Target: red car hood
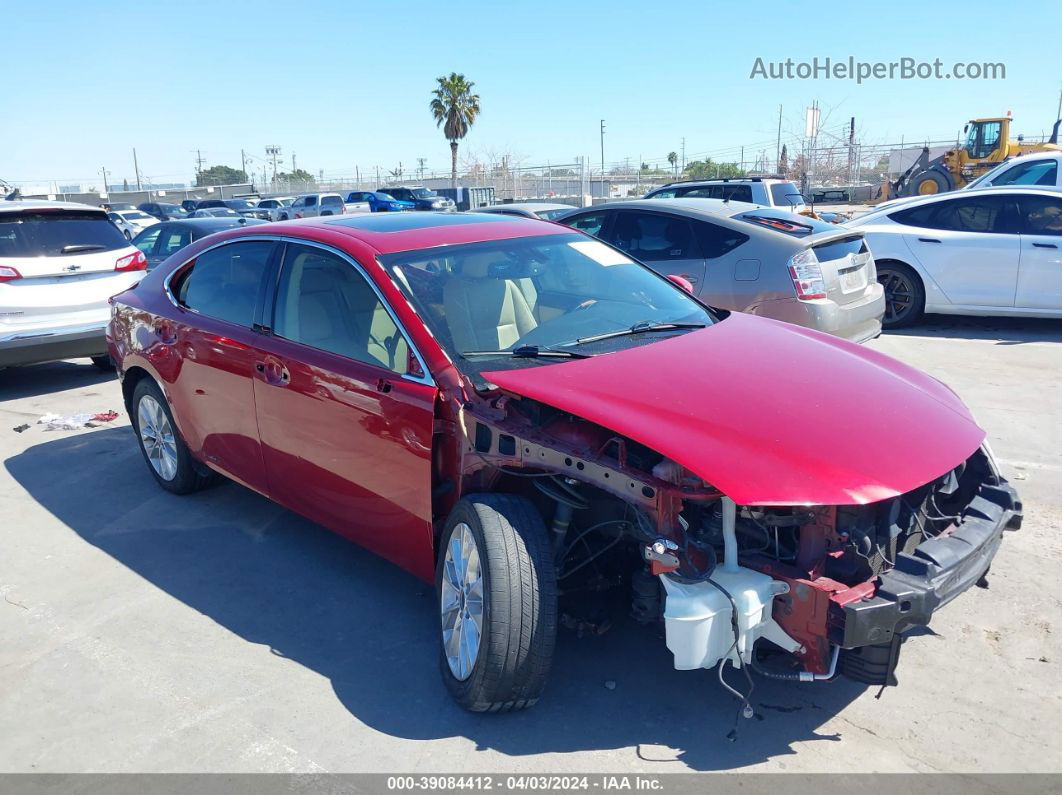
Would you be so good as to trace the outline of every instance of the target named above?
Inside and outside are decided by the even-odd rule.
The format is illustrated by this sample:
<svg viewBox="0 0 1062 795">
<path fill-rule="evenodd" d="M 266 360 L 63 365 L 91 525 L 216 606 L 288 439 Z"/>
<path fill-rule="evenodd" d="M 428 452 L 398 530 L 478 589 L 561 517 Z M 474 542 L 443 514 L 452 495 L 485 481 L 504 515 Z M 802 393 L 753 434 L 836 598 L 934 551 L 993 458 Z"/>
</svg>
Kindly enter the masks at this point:
<svg viewBox="0 0 1062 795">
<path fill-rule="evenodd" d="M 620 433 L 679 463 L 744 505 L 863 504 L 902 494 L 950 471 L 975 451 L 985 436 L 957 395 L 932 377 L 865 347 L 780 322 L 735 313 L 715 326 L 659 342 L 583 360 L 482 374 L 503 390 L 553 406 Z"/>
</svg>

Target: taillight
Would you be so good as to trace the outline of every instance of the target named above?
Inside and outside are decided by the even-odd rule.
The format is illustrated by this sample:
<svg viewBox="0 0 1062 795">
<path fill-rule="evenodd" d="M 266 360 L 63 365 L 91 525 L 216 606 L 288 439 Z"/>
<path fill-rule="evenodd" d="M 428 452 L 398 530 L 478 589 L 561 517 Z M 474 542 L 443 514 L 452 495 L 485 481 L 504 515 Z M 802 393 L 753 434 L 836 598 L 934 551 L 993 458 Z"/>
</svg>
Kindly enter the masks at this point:
<svg viewBox="0 0 1062 795">
<path fill-rule="evenodd" d="M 793 256 L 789 261 L 789 269 L 799 301 L 806 300 L 822 299 L 827 297 L 825 284 L 819 263 L 813 250 L 806 249 Z"/>
<path fill-rule="evenodd" d="M 147 260 L 145 255 L 142 251 L 138 251 L 133 254 L 128 255 L 117 260 L 114 270 L 118 272 L 143 271 L 147 269 Z"/>
<path fill-rule="evenodd" d="M 12 281 L 22 278 L 18 270 L 9 266 L 0 266 L 0 283 Z"/>
</svg>

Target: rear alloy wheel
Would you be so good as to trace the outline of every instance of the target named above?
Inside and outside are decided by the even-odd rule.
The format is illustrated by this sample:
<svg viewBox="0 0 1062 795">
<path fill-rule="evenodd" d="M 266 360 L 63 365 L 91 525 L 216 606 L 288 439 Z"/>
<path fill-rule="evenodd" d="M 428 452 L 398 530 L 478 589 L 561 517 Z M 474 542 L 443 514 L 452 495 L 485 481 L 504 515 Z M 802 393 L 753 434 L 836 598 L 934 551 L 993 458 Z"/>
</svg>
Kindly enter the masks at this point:
<svg viewBox="0 0 1062 795">
<path fill-rule="evenodd" d="M 905 264 L 897 262 L 882 262 L 877 265 L 878 282 L 883 286 L 885 295 L 885 311 L 882 324 L 885 329 L 898 328 L 910 325 L 921 319 L 925 304 L 925 291 L 921 280 L 915 271 Z"/>
<path fill-rule="evenodd" d="M 142 452 L 151 472 L 161 487 L 176 494 L 187 494 L 205 487 L 218 479 L 214 473 L 203 474 L 197 467 L 188 448 L 178 434 L 167 401 L 155 382 L 145 377 L 137 383 L 133 393 L 131 419 Z"/>
<path fill-rule="evenodd" d="M 441 637 L 440 667 L 446 685 L 456 701 L 471 712 L 506 711 L 533 706 L 545 685 L 553 654 L 557 621 L 556 572 L 543 519 L 531 502 L 519 496 L 500 494 L 467 495 L 453 509 L 442 534 L 436 581 L 440 609 Z"/>
</svg>

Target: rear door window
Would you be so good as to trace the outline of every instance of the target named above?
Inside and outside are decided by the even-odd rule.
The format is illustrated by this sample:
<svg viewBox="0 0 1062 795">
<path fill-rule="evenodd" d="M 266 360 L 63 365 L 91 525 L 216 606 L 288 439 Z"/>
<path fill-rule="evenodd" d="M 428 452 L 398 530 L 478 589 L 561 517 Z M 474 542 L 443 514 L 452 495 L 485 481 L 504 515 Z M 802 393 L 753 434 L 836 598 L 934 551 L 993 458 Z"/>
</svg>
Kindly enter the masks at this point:
<svg viewBox="0 0 1062 795">
<path fill-rule="evenodd" d="M 40 212 L 0 212 L 0 257 L 50 257 L 81 253 L 118 250 L 127 247 L 129 243 L 103 212 L 56 211 L 47 210 Z"/>
<path fill-rule="evenodd" d="M 191 230 L 186 227 L 169 227 L 161 236 L 158 247 L 158 255 L 166 257 L 172 254 L 188 245 L 191 241 Z"/>
<path fill-rule="evenodd" d="M 175 295 L 181 305 L 207 316 L 250 328 L 253 324 L 256 305 L 267 267 L 275 246 L 272 241 L 241 241 L 221 246 L 203 253 L 196 259 L 191 268 L 183 273 L 176 287 Z"/>
<path fill-rule="evenodd" d="M 676 198 L 709 198 L 747 202 L 751 203 L 753 199 L 751 187 L 747 185 L 716 184 L 707 186 L 692 187 L 678 190 Z"/>
<path fill-rule="evenodd" d="M 321 197 L 321 204 L 324 205 L 333 206 L 343 204 L 342 197 L 337 195 L 333 196 L 327 195 Z"/>
<path fill-rule="evenodd" d="M 304 201 L 305 206 L 317 206 L 317 196 L 306 196 Z"/>
<path fill-rule="evenodd" d="M 949 231 L 984 233 L 1004 233 L 1009 231 L 1005 216 L 1005 203 L 1003 198 L 998 196 L 978 196 L 980 197 L 957 198 L 929 204 L 893 213 L 889 217 L 899 223 L 919 227 Z"/>
<path fill-rule="evenodd" d="M 161 225 L 156 225 L 137 236 L 133 244 L 146 255 L 154 255 L 156 244 L 163 228 Z"/>
<path fill-rule="evenodd" d="M 635 258 L 647 262 L 700 258 L 700 249 L 696 242 L 692 224 L 688 219 L 666 214 L 623 210 L 619 212 L 617 220 L 608 236 L 610 242 Z"/>
</svg>

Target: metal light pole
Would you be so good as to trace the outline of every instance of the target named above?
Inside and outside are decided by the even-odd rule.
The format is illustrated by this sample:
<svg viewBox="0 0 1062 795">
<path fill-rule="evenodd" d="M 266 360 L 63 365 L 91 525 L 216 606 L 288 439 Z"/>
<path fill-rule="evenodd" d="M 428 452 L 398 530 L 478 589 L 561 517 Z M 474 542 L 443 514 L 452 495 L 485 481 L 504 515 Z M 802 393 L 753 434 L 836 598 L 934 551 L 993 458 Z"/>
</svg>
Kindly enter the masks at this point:
<svg viewBox="0 0 1062 795">
<path fill-rule="evenodd" d="M 604 177 L 605 172 L 604 161 L 604 144 L 605 124 L 605 120 L 601 119 L 600 122 L 600 159 L 602 180 Z"/>
</svg>

